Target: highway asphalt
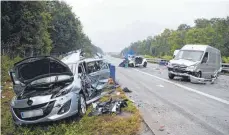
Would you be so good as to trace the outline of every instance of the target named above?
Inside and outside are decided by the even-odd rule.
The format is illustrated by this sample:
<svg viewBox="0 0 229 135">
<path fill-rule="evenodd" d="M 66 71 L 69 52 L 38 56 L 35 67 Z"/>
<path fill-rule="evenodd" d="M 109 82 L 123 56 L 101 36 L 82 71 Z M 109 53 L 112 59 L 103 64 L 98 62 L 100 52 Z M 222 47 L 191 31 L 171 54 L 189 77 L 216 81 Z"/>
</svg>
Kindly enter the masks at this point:
<svg viewBox="0 0 229 135">
<path fill-rule="evenodd" d="M 166 67 L 160 66 L 153 64 L 148 63 L 147 68 L 126 68 L 118 67 L 118 64 L 123 60 L 113 57 L 107 56 L 105 57 L 108 61 L 116 66 L 116 80 L 120 83 L 122 87 L 127 87 L 133 92 L 127 95 L 133 100 L 140 110 L 145 121 L 148 125 L 153 131 L 157 135 L 164 135 L 168 134 L 173 135 L 229 135 L 229 76 L 220 76 L 218 80 L 213 84 L 194 84 L 180 80 L 179 78 L 174 80 L 169 80 L 167 76 L 167 71 Z"/>
</svg>

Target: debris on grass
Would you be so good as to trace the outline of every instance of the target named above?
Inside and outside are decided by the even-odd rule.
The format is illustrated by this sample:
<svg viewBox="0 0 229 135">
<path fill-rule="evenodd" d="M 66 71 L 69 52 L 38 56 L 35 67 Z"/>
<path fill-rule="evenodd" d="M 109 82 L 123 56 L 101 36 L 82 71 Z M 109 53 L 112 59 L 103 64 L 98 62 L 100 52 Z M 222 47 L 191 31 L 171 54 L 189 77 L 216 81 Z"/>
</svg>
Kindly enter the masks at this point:
<svg viewBox="0 0 229 135">
<path fill-rule="evenodd" d="M 89 116 L 96 116 L 106 114 L 120 114 L 121 112 L 121 108 L 126 107 L 127 107 L 127 102 L 126 104 L 127 99 L 119 99 L 113 100 L 111 97 L 110 100 L 105 102 L 98 102 L 93 104 L 93 108 L 91 112 L 90 111 Z"/>
<path fill-rule="evenodd" d="M 24 126 L 15 127 L 13 123 L 12 117 L 10 111 L 10 106 L 9 108 L 10 101 L 14 95 L 13 90 L 8 87 L 4 87 L 1 94 L 6 97 L 0 100 L 2 103 L 1 108 L 2 114 L 1 112 L 2 120 L 1 135 L 9 135 L 28 134 L 35 135 L 40 134 L 53 135 L 51 134 L 60 135 L 99 135 L 105 135 L 110 134 L 123 135 L 136 134 L 139 132 L 141 124 L 141 117 L 139 111 L 129 99 L 127 102 L 128 107 L 122 108 L 122 112 L 120 115 L 110 114 L 89 117 L 88 115 L 93 108 L 93 104 L 89 107 L 85 116 L 81 120 L 75 116 L 64 120 L 54 122 L 50 122 Z M 112 94 L 107 95 L 103 97 L 99 100 L 100 102 L 107 101 L 112 97 L 113 100 L 120 99 L 127 99 L 124 92 L 119 86 Z M 120 95 L 116 95 L 116 92 L 120 92 Z"/>
</svg>

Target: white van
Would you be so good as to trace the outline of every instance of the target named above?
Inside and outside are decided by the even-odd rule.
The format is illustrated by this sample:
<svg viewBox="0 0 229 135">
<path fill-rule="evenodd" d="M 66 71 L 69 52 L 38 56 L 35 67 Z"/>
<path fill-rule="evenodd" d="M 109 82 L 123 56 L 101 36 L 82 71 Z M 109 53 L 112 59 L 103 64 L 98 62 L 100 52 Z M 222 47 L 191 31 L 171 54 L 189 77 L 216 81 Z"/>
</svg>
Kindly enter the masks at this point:
<svg viewBox="0 0 229 135">
<path fill-rule="evenodd" d="M 175 57 L 180 50 L 175 50 L 173 55 L 173 59 Z"/>
<path fill-rule="evenodd" d="M 221 58 L 221 54 L 219 50 L 215 48 L 208 45 L 184 45 L 179 51 L 176 55 L 168 64 L 168 76 L 171 80 L 172 79 L 176 76 L 180 76 L 186 79 L 199 78 L 211 79 L 218 76 L 218 73 L 221 72 L 221 66 L 222 62 Z"/>
</svg>

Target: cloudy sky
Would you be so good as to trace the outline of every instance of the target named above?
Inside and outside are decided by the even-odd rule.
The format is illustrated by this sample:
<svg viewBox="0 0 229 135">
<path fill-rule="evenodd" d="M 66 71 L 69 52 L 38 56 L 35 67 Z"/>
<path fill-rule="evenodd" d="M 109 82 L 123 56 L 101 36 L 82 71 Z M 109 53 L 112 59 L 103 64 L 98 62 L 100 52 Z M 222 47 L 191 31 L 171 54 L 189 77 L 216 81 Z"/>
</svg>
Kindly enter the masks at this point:
<svg viewBox="0 0 229 135">
<path fill-rule="evenodd" d="M 176 29 L 180 23 L 184 23 L 193 26 L 195 19 L 200 18 L 224 17 L 229 16 L 229 0 L 65 0 L 72 8 L 73 12 L 79 17 L 83 25 L 83 31 L 87 34 L 94 44 L 100 47 L 107 52 L 116 52 L 120 51 L 127 46 L 132 42 L 146 38 L 148 36 L 153 36 L 162 32 L 166 28 L 172 29 Z"/>
</svg>

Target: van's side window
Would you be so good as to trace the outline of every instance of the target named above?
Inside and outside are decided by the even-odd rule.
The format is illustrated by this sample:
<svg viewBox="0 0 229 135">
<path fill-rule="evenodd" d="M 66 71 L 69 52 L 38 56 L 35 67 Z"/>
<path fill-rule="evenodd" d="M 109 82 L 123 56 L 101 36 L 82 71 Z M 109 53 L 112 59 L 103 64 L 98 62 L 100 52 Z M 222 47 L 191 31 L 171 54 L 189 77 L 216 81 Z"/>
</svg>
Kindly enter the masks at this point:
<svg viewBox="0 0 229 135">
<path fill-rule="evenodd" d="M 206 63 L 208 59 L 208 52 L 206 52 L 203 58 L 203 59 L 202 63 Z"/>
</svg>

